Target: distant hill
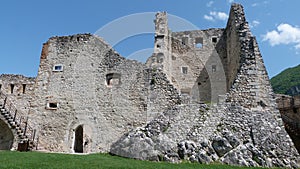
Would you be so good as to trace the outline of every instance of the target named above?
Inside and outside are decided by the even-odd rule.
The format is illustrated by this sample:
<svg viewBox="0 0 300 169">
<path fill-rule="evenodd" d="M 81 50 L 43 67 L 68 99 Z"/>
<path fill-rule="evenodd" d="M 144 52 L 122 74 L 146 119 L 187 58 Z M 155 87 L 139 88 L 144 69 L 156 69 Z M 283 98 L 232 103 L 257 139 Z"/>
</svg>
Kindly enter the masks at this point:
<svg viewBox="0 0 300 169">
<path fill-rule="evenodd" d="M 293 96 L 296 95 L 300 95 L 300 65 L 297 66 L 292 68 L 289 68 L 283 71 L 271 79 L 271 84 L 275 93 L 280 94 L 284 94 Z"/>
</svg>

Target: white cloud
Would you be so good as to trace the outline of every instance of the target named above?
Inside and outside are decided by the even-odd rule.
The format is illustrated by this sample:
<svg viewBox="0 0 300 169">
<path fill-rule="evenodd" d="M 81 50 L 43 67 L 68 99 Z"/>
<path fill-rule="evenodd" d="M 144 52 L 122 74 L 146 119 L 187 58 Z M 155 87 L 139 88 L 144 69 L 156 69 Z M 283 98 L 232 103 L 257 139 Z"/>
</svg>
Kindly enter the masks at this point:
<svg viewBox="0 0 300 169">
<path fill-rule="evenodd" d="M 233 3 L 235 1 L 233 0 L 228 0 L 229 3 Z"/>
<path fill-rule="evenodd" d="M 258 3 L 254 3 L 250 5 L 253 7 L 255 7 L 259 5 Z"/>
<path fill-rule="evenodd" d="M 261 23 L 257 20 L 253 20 L 250 24 L 250 27 L 253 28 L 259 25 Z"/>
<path fill-rule="evenodd" d="M 255 7 L 263 5 L 265 6 L 269 4 L 271 2 L 268 0 L 261 2 L 256 2 L 251 4 L 252 7 Z"/>
<path fill-rule="evenodd" d="M 214 21 L 214 18 L 212 16 L 204 15 L 204 19 L 205 19 L 209 21 Z"/>
<path fill-rule="evenodd" d="M 283 44 L 293 44 L 296 49 L 300 49 L 300 28 L 296 27 L 294 27 L 288 24 L 283 23 L 278 26 L 277 25 L 277 30 L 275 30 L 268 32 L 264 35 L 263 36 L 263 41 L 268 41 L 272 47 L 273 46 Z"/>
<path fill-rule="evenodd" d="M 209 1 L 206 5 L 207 7 L 211 7 L 214 3 L 214 1 Z"/>
<path fill-rule="evenodd" d="M 208 14 L 210 15 L 204 15 L 204 19 L 209 20 L 207 21 L 212 21 L 219 20 L 224 21 L 228 19 L 228 15 L 227 14 L 223 12 L 218 12 L 212 11 Z"/>
</svg>

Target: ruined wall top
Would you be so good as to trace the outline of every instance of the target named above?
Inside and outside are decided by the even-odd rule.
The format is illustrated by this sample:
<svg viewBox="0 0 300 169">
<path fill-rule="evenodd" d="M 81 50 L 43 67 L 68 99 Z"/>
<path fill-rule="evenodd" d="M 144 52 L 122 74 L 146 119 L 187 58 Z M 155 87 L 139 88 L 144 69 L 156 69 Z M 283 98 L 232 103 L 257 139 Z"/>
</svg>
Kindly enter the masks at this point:
<svg viewBox="0 0 300 169">
<path fill-rule="evenodd" d="M 165 12 L 159 12 L 156 14 L 155 25 L 156 35 L 168 35 L 168 24 L 167 13 Z"/>
<path fill-rule="evenodd" d="M 33 86 L 35 83 L 35 78 L 31 77 L 26 77 L 22 75 L 5 74 L 1 74 L 3 75 L 0 75 L 0 91 L 6 94 L 24 94 L 30 92 L 32 92 L 33 88 Z"/>
</svg>

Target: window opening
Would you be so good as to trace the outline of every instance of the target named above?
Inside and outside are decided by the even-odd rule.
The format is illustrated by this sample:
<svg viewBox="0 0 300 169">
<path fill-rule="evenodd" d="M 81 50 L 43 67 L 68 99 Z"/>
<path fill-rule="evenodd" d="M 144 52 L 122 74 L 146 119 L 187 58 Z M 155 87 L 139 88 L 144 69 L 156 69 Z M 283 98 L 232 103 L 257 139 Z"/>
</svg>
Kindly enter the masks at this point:
<svg viewBox="0 0 300 169">
<path fill-rule="evenodd" d="M 186 67 L 182 67 L 182 72 L 183 74 L 187 74 L 188 72 L 188 68 Z"/>
<path fill-rule="evenodd" d="M 14 84 L 10 84 L 11 90 L 11 94 L 13 94 L 15 85 Z"/>
<path fill-rule="evenodd" d="M 202 48 L 203 46 L 203 38 L 196 38 L 195 41 L 195 47 L 198 48 Z"/>
<path fill-rule="evenodd" d="M 57 109 L 58 107 L 58 103 L 54 102 L 50 102 L 48 103 L 47 104 L 47 109 Z"/>
<path fill-rule="evenodd" d="M 217 37 L 212 37 L 212 41 L 213 43 L 217 43 Z"/>
<path fill-rule="evenodd" d="M 26 84 L 22 84 L 23 89 L 22 93 L 25 94 L 26 86 Z"/>
<path fill-rule="evenodd" d="M 53 71 L 60 72 L 58 71 L 63 71 L 63 65 L 59 64 L 60 65 L 54 65 L 53 70 Z"/>
<path fill-rule="evenodd" d="M 110 73 L 106 75 L 106 82 L 107 86 L 111 87 L 112 86 L 116 86 L 121 84 L 121 75 L 117 73 Z"/>
</svg>

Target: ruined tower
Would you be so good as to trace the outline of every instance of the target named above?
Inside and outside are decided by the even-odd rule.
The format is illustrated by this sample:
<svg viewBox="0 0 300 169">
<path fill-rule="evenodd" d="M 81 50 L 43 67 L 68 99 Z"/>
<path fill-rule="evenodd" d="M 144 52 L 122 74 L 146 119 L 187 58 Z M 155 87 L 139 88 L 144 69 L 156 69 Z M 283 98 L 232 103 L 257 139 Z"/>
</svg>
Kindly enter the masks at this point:
<svg viewBox="0 0 300 169">
<path fill-rule="evenodd" d="M 193 103 L 206 102 L 217 102 L 218 96 L 226 93 L 226 83 L 224 71 L 221 60 L 222 56 L 219 56 L 216 46 L 223 33 L 223 29 L 196 30 L 179 32 L 170 32 L 168 27 L 167 16 L 166 12 L 160 12 L 156 14 L 155 25 L 156 35 L 155 33 L 154 53 L 147 61 L 147 65 L 153 68 L 159 68 L 165 73 L 170 81 L 188 101 Z"/>
</svg>

